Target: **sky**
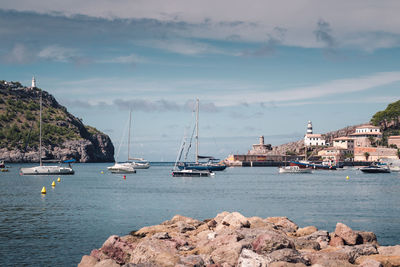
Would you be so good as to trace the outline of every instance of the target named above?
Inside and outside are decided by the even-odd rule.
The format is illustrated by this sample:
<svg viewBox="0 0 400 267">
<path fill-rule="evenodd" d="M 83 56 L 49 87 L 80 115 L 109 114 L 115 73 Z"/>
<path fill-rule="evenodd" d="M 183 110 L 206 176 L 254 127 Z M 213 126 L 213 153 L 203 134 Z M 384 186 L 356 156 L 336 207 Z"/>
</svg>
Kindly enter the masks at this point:
<svg viewBox="0 0 400 267">
<path fill-rule="evenodd" d="M 308 120 L 312 121 L 315 133 L 324 133 L 352 125 L 368 122 L 373 114 L 400 98 L 400 1 L 344 0 L 327 1 L 311 0 L 249 1 L 227 0 L 212 1 L 174 0 L 91 0 L 81 1 L 37 0 L 2 0 L 0 4 L 0 80 L 18 81 L 29 87 L 33 74 L 37 81 L 37 86 L 49 92 L 74 115 L 82 119 L 85 124 L 93 126 L 109 135 L 114 143 L 117 160 L 125 160 L 127 156 L 127 129 L 130 108 L 133 112 L 131 154 L 154 161 L 174 161 L 184 136 L 190 138 L 194 121 L 193 107 L 196 97 L 200 102 L 199 127 L 200 154 L 224 158 L 233 153 L 246 153 L 262 134 L 266 143 L 277 145 L 301 139 L 305 133 Z"/>
</svg>

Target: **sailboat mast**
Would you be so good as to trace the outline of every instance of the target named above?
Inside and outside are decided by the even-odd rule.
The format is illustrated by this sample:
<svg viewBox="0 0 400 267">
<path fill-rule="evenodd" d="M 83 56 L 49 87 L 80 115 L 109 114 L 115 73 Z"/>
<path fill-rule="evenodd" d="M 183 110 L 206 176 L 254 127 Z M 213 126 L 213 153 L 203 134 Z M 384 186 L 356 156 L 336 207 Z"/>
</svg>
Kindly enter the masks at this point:
<svg viewBox="0 0 400 267">
<path fill-rule="evenodd" d="M 131 133 L 130 135 L 131 127 L 131 111 L 130 109 L 129 123 L 128 138 L 128 162 L 130 158 L 130 137 Z"/>
<path fill-rule="evenodd" d="M 197 97 L 196 102 L 196 164 L 198 164 L 199 160 L 199 100 Z"/>
<path fill-rule="evenodd" d="M 39 158 L 40 166 L 42 166 L 42 91 L 40 91 L 40 113 L 39 126 L 40 130 L 39 128 L 40 133 L 39 138 Z"/>
</svg>

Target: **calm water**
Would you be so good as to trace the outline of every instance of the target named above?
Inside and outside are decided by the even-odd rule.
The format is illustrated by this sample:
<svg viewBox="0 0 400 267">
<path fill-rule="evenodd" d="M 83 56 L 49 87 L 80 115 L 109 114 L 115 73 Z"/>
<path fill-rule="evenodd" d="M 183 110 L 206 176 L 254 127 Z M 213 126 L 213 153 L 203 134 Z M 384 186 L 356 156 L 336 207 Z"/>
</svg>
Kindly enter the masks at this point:
<svg viewBox="0 0 400 267">
<path fill-rule="evenodd" d="M 209 178 L 172 178 L 170 174 L 171 166 L 153 166 L 147 170 L 140 170 L 135 174 L 128 175 L 125 181 L 121 175 L 109 174 L 105 168 L 111 164 L 75 164 L 76 175 L 63 177 L 53 190 L 49 184 L 58 177 L 39 176 L 18 176 L 18 170 L 21 165 L 11 165 L 10 173 L 0 173 L 0 266 L 77 266 L 83 254 L 89 254 L 92 249 L 101 247 L 102 243 L 112 234 L 125 235 L 131 231 L 149 225 L 159 224 L 177 214 L 202 219 L 214 217 L 222 211 L 238 211 L 247 216 L 286 216 L 293 220 L 301 227 L 314 225 L 321 229 L 333 231 L 338 220 L 356 229 L 376 232 L 379 243 L 386 245 L 400 244 L 400 174 L 364 174 L 354 169 L 334 171 L 318 171 L 312 174 L 277 174 L 277 168 L 230 168 Z M 43 196 L 39 193 L 44 185 L 47 189 L 47 195 Z"/>
</svg>

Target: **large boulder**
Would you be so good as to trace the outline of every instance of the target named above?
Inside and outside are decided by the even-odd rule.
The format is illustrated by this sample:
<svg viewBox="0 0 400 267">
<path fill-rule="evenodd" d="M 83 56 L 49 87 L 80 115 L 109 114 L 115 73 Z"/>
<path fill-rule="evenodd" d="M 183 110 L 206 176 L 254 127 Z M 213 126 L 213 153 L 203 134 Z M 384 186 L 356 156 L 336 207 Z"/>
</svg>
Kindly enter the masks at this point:
<svg viewBox="0 0 400 267">
<path fill-rule="evenodd" d="M 286 217 L 270 217 L 266 218 L 267 222 L 273 223 L 279 229 L 286 232 L 296 232 L 299 227 L 298 226 L 298 225 L 293 222 Z"/>
<path fill-rule="evenodd" d="M 343 239 L 346 245 L 353 245 L 360 244 L 364 241 L 362 241 L 362 237 L 355 231 L 354 231 L 349 227 L 346 225 L 342 223 L 337 223 L 335 231 L 335 234 Z"/>
<path fill-rule="evenodd" d="M 266 232 L 260 235 L 253 241 L 252 245 L 253 249 L 256 253 L 263 254 L 268 254 L 276 250 L 286 248 L 295 248 L 293 241 L 288 238 L 284 233 L 280 233 L 272 231 L 264 231 Z"/>
<path fill-rule="evenodd" d="M 309 235 L 313 234 L 313 233 L 318 231 L 318 229 L 314 226 L 308 226 L 306 227 L 297 229 L 295 235 L 295 236 L 300 237 Z"/>
<path fill-rule="evenodd" d="M 238 260 L 237 267 L 252 267 L 256 266 L 259 267 L 267 267 L 269 262 L 270 262 L 269 259 L 262 255 L 256 253 L 251 250 L 247 249 L 243 249 Z"/>
<path fill-rule="evenodd" d="M 378 247 L 378 250 L 379 254 L 387 256 L 400 256 L 400 245 L 395 245 L 397 246 L 382 246 Z"/>
<path fill-rule="evenodd" d="M 250 226 L 250 222 L 241 214 L 237 212 L 227 213 L 220 221 L 216 227 L 216 231 L 219 231 L 227 227 L 233 229 L 237 229 L 245 227 L 245 228 L 249 228 Z"/>
<path fill-rule="evenodd" d="M 372 260 L 377 261 L 381 263 L 383 267 L 396 267 L 400 266 L 400 256 L 386 256 L 384 255 L 376 254 L 374 255 L 362 256 L 356 259 L 355 263 L 360 265 L 364 264 L 364 262 L 368 260 Z"/>
</svg>

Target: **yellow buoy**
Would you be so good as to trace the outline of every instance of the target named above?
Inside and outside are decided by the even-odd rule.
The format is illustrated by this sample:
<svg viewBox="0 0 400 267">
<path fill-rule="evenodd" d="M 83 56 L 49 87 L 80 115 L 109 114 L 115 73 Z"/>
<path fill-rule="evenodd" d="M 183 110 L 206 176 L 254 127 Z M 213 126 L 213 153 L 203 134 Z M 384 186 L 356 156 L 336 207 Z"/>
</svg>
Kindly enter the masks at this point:
<svg viewBox="0 0 400 267">
<path fill-rule="evenodd" d="M 53 181 L 51 185 L 53 187 L 55 187 L 56 183 L 55 185 L 55 181 Z"/>
<path fill-rule="evenodd" d="M 61 181 L 60 177 L 58 177 L 57 182 L 60 182 Z"/>
<path fill-rule="evenodd" d="M 346 176 L 346 179 L 349 180 L 349 176 Z"/>
<path fill-rule="evenodd" d="M 102 174 L 105 172 L 101 171 L 101 175 Z"/>
<path fill-rule="evenodd" d="M 41 191 L 42 194 L 46 194 L 46 189 L 44 185 Z"/>
</svg>

